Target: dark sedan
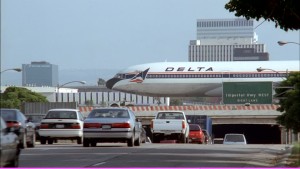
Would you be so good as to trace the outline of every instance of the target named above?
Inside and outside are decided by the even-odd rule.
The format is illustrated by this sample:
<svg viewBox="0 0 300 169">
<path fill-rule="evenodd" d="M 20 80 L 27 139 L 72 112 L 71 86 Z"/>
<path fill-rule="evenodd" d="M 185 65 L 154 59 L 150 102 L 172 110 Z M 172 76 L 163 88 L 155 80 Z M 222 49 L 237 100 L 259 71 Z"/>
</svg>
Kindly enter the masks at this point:
<svg viewBox="0 0 300 169">
<path fill-rule="evenodd" d="M 35 125 L 31 122 L 29 122 L 22 112 L 17 109 L 0 109 L 0 115 L 6 123 L 7 127 L 11 127 L 15 129 L 15 133 L 18 135 L 20 143 L 19 141 L 19 144 L 20 148 L 33 147 L 35 147 L 36 134 L 35 131 Z"/>
<path fill-rule="evenodd" d="M 2 118 L 0 116 L 0 167 L 18 167 L 20 151 L 19 145 L 19 141 L 18 137 L 14 132 L 14 128 L 10 128 L 6 126 L 6 124 Z"/>
</svg>

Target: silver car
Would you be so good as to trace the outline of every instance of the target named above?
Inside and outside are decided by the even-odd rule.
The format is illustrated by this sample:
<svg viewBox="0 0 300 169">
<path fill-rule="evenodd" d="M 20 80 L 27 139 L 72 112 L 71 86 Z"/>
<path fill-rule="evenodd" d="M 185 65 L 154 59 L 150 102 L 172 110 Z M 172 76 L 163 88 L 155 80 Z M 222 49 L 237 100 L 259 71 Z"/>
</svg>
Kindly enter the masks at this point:
<svg viewBox="0 0 300 169">
<path fill-rule="evenodd" d="M 0 117 L 0 167 L 18 167 L 20 151 L 22 151 L 20 149 L 18 136 L 14 133 L 16 130 L 16 128 L 12 127 L 7 127 L 7 126 L 4 120 Z"/>
<path fill-rule="evenodd" d="M 90 146 L 95 147 L 98 142 L 123 142 L 127 143 L 127 147 L 140 146 L 141 142 L 141 133 L 142 127 L 139 119 L 137 119 L 132 111 L 126 108 L 111 107 L 107 108 L 101 108 L 93 109 L 88 116 L 84 121 L 83 138 L 83 146 L 88 147 Z"/>
</svg>

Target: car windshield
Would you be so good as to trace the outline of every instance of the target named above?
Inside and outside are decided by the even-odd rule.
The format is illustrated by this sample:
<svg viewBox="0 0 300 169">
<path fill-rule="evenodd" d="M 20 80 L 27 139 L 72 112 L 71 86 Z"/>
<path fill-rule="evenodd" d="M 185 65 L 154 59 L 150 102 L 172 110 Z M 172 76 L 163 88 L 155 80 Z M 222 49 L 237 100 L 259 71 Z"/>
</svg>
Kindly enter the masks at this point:
<svg viewBox="0 0 300 169">
<path fill-rule="evenodd" d="M 49 111 L 45 118 L 46 119 L 77 119 L 76 112 L 74 111 Z"/>
<path fill-rule="evenodd" d="M 95 108 L 88 116 L 88 118 L 129 118 L 129 114 L 127 110 L 113 109 L 99 109 L 95 110 Z"/>
<path fill-rule="evenodd" d="M 227 142 L 244 142 L 244 138 L 243 135 L 226 135 L 225 140 Z"/>
<path fill-rule="evenodd" d="M 0 115 L 4 120 L 5 121 L 15 121 L 17 119 L 16 112 L 13 110 L 2 110 L 0 111 Z"/>
<path fill-rule="evenodd" d="M 200 131 L 200 129 L 201 129 L 199 125 L 190 125 L 189 127 L 190 131 Z"/>
</svg>

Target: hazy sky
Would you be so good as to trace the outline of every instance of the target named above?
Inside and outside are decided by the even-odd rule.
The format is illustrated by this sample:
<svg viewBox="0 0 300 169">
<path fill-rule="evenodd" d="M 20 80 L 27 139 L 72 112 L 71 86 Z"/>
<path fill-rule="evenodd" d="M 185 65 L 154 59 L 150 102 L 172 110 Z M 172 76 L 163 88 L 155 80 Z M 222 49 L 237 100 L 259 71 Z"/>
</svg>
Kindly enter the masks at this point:
<svg viewBox="0 0 300 169">
<path fill-rule="evenodd" d="M 171 61 L 188 61 L 188 49 L 189 41 L 196 39 L 196 19 L 212 19 L 235 18 L 234 13 L 225 10 L 224 6 L 228 0 L 132 0 L 1 0 L 1 70 L 15 67 L 19 67 L 23 64 L 29 64 L 33 61 L 46 61 L 58 65 L 60 70 L 77 69 L 108 69 L 119 70 L 132 65 L 150 62 Z M 299 45 L 291 44 L 280 47 L 276 41 L 281 40 L 299 42 L 299 31 L 285 31 L 275 27 L 274 22 L 265 22 L 255 30 L 259 43 L 265 43 L 270 54 L 270 60 L 299 60 Z M 255 27 L 263 21 L 255 21 Z"/>
</svg>

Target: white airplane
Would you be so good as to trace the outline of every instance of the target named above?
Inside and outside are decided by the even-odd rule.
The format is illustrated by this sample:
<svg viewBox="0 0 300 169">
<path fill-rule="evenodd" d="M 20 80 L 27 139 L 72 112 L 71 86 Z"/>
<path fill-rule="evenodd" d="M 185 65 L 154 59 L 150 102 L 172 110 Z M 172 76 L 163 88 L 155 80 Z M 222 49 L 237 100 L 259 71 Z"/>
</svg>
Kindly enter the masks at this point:
<svg viewBox="0 0 300 169">
<path fill-rule="evenodd" d="M 299 61 L 295 61 L 252 61 L 242 62 L 238 61 L 230 62 L 165 62 L 151 63 L 132 66 L 119 72 L 111 79 L 106 82 L 107 88 L 128 93 L 157 97 L 222 97 L 222 82 L 268 82 L 266 81 L 278 82 L 284 80 L 288 73 L 292 71 L 299 71 Z"/>
</svg>

